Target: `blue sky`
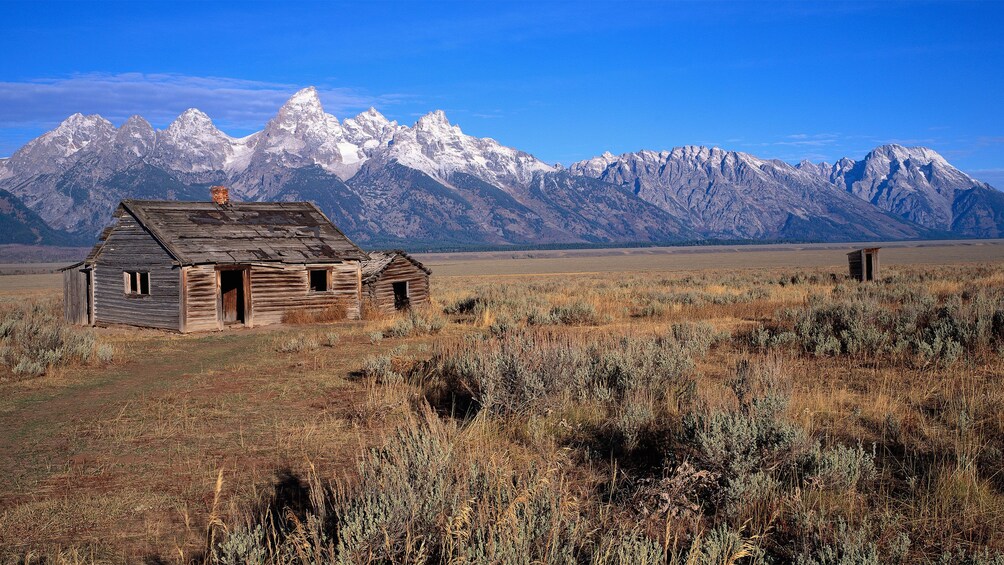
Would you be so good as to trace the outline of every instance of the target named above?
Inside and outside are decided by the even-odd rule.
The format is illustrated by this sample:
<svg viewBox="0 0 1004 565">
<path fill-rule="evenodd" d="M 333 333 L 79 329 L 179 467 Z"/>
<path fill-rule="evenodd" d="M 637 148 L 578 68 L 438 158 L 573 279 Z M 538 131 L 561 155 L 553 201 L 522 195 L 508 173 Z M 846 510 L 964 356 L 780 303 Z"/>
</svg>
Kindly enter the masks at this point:
<svg viewBox="0 0 1004 565">
<path fill-rule="evenodd" d="M 373 105 L 390 118 L 409 124 L 426 111 L 442 109 L 469 134 L 493 137 L 551 162 L 567 163 L 609 150 L 615 153 L 692 144 L 713 145 L 791 161 L 863 157 L 874 146 L 889 142 L 933 147 L 957 166 L 1004 188 L 1004 2 L 835 3 L 503 2 L 403 3 L 378 1 L 343 3 L 143 3 L 25 2 L 0 5 L 0 155 L 6 155 L 74 112 L 100 113 L 118 124 L 137 113 L 162 128 L 188 106 L 204 110 L 233 136 L 259 130 L 287 96 L 303 86 L 316 85 L 327 110 L 342 119 Z"/>
</svg>

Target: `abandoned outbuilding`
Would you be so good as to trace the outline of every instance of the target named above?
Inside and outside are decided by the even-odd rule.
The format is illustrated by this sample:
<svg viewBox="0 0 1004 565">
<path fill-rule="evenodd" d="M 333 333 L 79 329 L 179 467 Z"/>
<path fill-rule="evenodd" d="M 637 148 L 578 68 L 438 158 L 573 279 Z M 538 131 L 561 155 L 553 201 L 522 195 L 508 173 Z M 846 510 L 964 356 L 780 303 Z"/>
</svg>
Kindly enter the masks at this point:
<svg viewBox="0 0 1004 565">
<path fill-rule="evenodd" d="M 124 324 L 186 332 L 222 329 L 230 325 L 255 326 L 281 322 L 288 313 L 331 319 L 325 312 L 358 319 L 368 296 L 381 297 L 385 280 L 390 287 L 393 304 L 402 309 L 428 300 L 428 269 L 408 257 L 411 273 L 393 267 L 395 260 L 387 261 L 387 256 L 406 257 L 402 252 L 375 253 L 373 258 L 348 239 L 312 202 L 230 202 L 225 190 L 214 186 L 212 202 L 123 200 L 114 212 L 112 224 L 106 228 L 85 260 L 64 269 L 64 314 L 68 322 L 83 325 Z M 364 294 L 363 271 L 370 273 L 367 284 L 374 292 Z"/>
<path fill-rule="evenodd" d="M 431 271 L 402 250 L 373 252 L 369 254 L 370 260 L 364 263 L 362 269 L 362 282 L 367 303 L 378 311 L 387 312 L 404 309 L 416 304 L 427 302 L 429 298 L 429 277 Z"/>
<path fill-rule="evenodd" d="M 878 254 L 880 248 L 863 248 L 848 253 L 849 273 L 851 278 L 861 282 L 876 280 L 879 276 L 879 261 Z"/>
</svg>

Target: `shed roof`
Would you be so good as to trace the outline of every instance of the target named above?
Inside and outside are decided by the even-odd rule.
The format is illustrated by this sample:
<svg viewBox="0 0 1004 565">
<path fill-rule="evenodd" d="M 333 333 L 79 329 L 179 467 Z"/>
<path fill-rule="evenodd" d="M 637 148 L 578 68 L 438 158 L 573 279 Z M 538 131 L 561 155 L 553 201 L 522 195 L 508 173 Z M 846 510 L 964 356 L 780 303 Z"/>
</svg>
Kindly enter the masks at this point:
<svg viewBox="0 0 1004 565">
<path fill-rule="evenodd" d="M 221 205 L 211 202 L 123 200 L 116 215 L 126 211 L 152 234 L 177 261 L 183 264 L 217 264 L 271 262 L 300 264 L 338 262 L 348 260 L 365 260 L 368 256 L 342 233 L 314 204 L 307 202 L 250 202 Z M 93 260 L 100 251 L 100 242 L 87 260 Z"/>
<path fill-rule="evenodd" d="M 874 247 L 870 248 L 863 248 L 857 249 L 846 254 L 849 256 L 860 254 L 861 252 L 872 253 L 876 253 L 882 248 L 878 247 Z"/>
<path fill-rule="evenodd" d="M 385 251 L 373 251 L 368 254 L 369 259 L 363 262 L 361 268 L 361 277 L 364 284 L 376 280 L 379 276 L 397 257 L 401 257 L 407 260 L 423 271 L 427 274 L 431 274 L 431 270 L 402 250 L 389 250 Z"/>
</svg>

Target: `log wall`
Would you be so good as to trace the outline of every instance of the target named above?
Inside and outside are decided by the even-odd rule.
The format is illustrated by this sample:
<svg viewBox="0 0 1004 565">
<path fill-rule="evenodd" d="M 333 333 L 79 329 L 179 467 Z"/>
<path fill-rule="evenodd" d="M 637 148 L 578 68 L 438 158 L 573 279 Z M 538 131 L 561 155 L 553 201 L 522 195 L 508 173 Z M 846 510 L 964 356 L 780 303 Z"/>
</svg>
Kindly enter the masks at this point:
<svg viewBox="0 0 1004 565">
<path fill-rule="evenodd" d="M 327 291 L 315 292 L 309 290 L 309 267 L 287 267 L 278 268 L 250 265 L 250 312 L 246 312 L 247 322 L 251 326 L 279 323 L 287 312 L 297 310 L 312 314 L 317 314 L 337 305 L 344 307 L 348 319 L 358 319 L 360 315 L 360 273 L 358 261 L 325 266 L 331 270 L 330 283 Z M 218 280 L 215 265 L 201 265 L 185 268 L 186 298 L 184 306 L 186 313 L 185 331 L 204 331 L 222 328 L 218 310 Z"/>
<path fill-rule="evenodd" d="M 360 270 L 358 261 L 329 266 L 332 271 L 328 290 L 320 292 L 309 291 L 309 268 L 304 268 L 285 270 L 255 267 L 251 268 L 251 301 L 254 325 L 280 323 L 284 313 L 293 310 L 301 310 L 311 314 L 316 314 L 337 305 L 344 307 L 348 319 L 358 319 L 360 315 Z"/>
<path fill-rule="evenodd" d="M 174 330 L 180 330 L 180 269 L 174 265 L 173 259 L 161 245 L 127 212 L 121 212 L 116 226 L 109 234 L 95 262 L 92 273 L 94 289 L 93 294 L 94 323 L 99 324 L 124 324 Z M 124 271 L 144 271 L 149 273 L 150 294 L 146 295 L 126 294 L 123 276 Z"/>
<path fill-rule="evenodd" d="M 184 268 L 185 290 L 185 325 L 184 332 L 222 329 L 222 324 L 217 311 L 218 293 L 216 269 L 214 265 L 201 265 Z"/>
<path fill-rule="evenodd" d="M 409 303 L 413 306 L 429 303 L 429 275 L 404 257 L 398 256 L 378 276 L 376 280 L 369 282 L 365 285 L 365 293 L 371 307 L 383 312 L 392 312 L 396 311 L 393 287 L 393 282 L 407 281 L 409 285 Z"/>
</svg>

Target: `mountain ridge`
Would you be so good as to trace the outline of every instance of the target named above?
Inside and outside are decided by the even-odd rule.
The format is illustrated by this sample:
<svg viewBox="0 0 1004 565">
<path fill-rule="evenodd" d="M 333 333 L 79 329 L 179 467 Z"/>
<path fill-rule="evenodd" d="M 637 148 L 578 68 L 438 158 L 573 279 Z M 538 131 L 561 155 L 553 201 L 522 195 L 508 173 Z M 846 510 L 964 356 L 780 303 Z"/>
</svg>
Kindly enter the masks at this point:
<svg viewBox="0 0 1004 565">
<path fill-rule="evenodd" d="M 850 241 L 864 239 L 911 239 L 952 236 L 982 237 L 1004 235 L 1004 194 L 956 169 L 932 149 L 881 145 L 861 160 L 791 164 L 715 147 L 685 146 L 669 150 L 600 155 L 562 168 L 489 138 L 468 136 L 439 109 L 426 114 L 409 127 L 392 121 L 373 108 L 342 120 L 325 112 L 315 89 L 311 87 L 296 92 L 258 132 L 238 138 L 222 133 L 202 111 L 191 107 L 160 131 L 139 116 L 132 116 L 118 128 L 100 116 L 75 114 L 0 162 L 0 187 L 38 218 L 51 232 L 39 232 L 42 240 L 88 239 L 101 230 L 118 200 L 131 197 L 205 199 L 210 184 L 226 184 L 237 200 L 313 200 L 356 241 L 468 243 L 472 245 L 666 243 L 705 239 Z"/>
</svg>

